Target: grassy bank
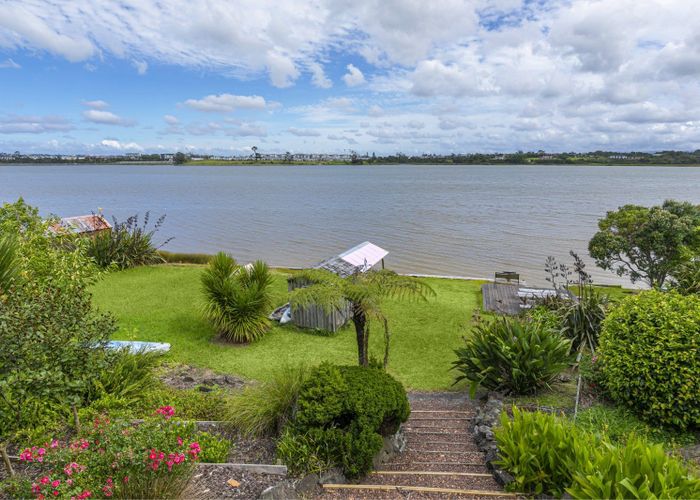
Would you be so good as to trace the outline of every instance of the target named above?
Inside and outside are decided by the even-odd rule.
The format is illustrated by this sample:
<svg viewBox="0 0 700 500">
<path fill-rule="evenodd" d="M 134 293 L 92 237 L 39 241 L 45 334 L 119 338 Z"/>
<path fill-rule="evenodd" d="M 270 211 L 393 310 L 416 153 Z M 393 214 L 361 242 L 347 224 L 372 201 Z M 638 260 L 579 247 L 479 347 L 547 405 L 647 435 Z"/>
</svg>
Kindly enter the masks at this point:
<svg viewBox="0 0 700 500">
<path fill-rule="evenodd" d="M 355 333 L 348 327 L 332 336 L 324 336 L 292 327 L 275 325 L 261 341 L 245 346 L 226 345 L 216 340 L 215 333 L 201 315 L 200 266 L 161 265 L 133 269 L 108 275 L 94 288 L 94 300 L 99 307 L 116 315 L 122 328 L 113 338 L 120 339 L 167 342 L 172 345 L 170 357 L 176 361 L 260 380 L 268 380 L 277 366 L 287 363 L 317 364 L 323 361 L 352 364 L 356 363 Z M 453 349 L 458 347 L 469 325 L 472 313 L 481 303 L 480 282 L 442 279 L 426 279 L 438 295 L 426 303 L 390 301 L 387 306 L 392 334 L 390 371 L 409 388 L 423 390 L 449 389 L 454 375 L 448 370 L 454 357 Z M 274 272 L 274 303 L 286 303 L 286 273 Z M 382 330 L 377 325 L 371 335 L 371 351 L 377 358 L 381 356 L 383 345 Z"/>
</svg>

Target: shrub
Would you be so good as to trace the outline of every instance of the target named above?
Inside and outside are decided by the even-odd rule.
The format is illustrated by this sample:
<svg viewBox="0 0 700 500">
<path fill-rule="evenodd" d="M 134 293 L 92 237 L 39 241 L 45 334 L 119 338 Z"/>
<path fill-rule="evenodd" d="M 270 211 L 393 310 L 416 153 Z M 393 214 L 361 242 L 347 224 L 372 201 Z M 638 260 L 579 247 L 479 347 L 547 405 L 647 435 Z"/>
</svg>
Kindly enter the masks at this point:
<svg viewBox="0 0 700 500">
<path fill-rule="evenodd" d="M 675 447 L 694 444 L 695 438 L 692 432 L 675 430 L 671 428 L 664 428 L 649 424 L 640 419 L 630 410 L 624 407 L 597 404 L 578 412 L 575 422 L 577 428 L 596 435 L 615 444 L 624 444 L 631 435 L 642 437 L 649 442 L 661 444 L 670 449 Z"/>
<path fill-rule="evenodd" d="M 206 432 L 199 432 L 197 435 L 197 440 L 202 450 L 199 456 L 199 460 L 204 463 L 226 463 L 233 444 L 230 440 L 217 435 Z"/>
<path fill-rule="evenodd" d="M 243 392 L 233 397 L 229 403 L 226 421 L 230 422 L 233 427 L 245 434 L 253 436 L 278 435 L 291 418 L 301 388 L 308 376 L 309 371 L 304 365 L 293 367 L 288 365 L 276 371 L 271 380 L 258 385 L 246 387 Z"/>
<path fill-rule="evenodd" d="M 302 387 L 298 398 L 296 414 L 278 446 L 278 454 L 291 469 L 300 473 L 307 472 L 320 464 L 331 463 L 342 468 L 347 477 L 356 477 L 365 473 L 371 468 L 373 459 L 382 446 L 382 437 L 396 432 L 401 423 L 407 419 L 410 411 L 405 391 L 401 384 L 383 371 L 357 366 L 346 366 L 340 367 L 324 364 L 312 372 Z M 313 458 L 305 458 L 301 450 L 311 450 Z"/>
<path fill-rule="evenodd" d="M 592 439 L 579 431 L 568 421 L 547 413 L 522 411 L 513 406 L 513 420 L 504 412 L 501 416 L 501 424 L 494 432 L 498 444 L 499 456 L 498 465 L 511 474 L 515 481 L 508 486 L 512 490 L 537 495 L 553 495 L 559 498 L 564 492 L 565 488 L 571 485 L 572 476 L 579 464 L 586 462 Z"/>
<path fill-rule="evenodd" d="M 86 498 L 92 496 L 126 498 L 174 498 L 180 495 L 189 481 L 201 450 L 194 424 L 179 422 L 172 418 L 171 407 L 159 409 L 154 417 L 135 427 L 126 421 L 113 422 L 106 418 L 97 418 L 91 428 L 72 441 L 68 442 L 51 441 L 43 446 L 27 448 L 19 455 L 23 462 L 40 462 L 43 467 L 41 476 L 20 496 L 40 498 L 55 496 Z"/>
<path fill-rule="evenodd" d="M 674 273 L 671 282 L 671 288 L 684 295 L 696 294 L 700 294 L 700 256 L 693 260 L 679 267 Z"/>
<path fill-rule="evenodd" d="M 536 322 L 525 322 L 515 319 L 502 318 L 495 321 L 478 324 L 474 329 L 471 336 L 465 339 L 465 346 L 456 350 L 457 360 L 453 362 L 453 368 L 461 373 L 456 379 L 455 383 L 464 380 L 470 381 L 472 396 L 479 386 L 492 390 L 503 391 L 510 394 L 528 394 L 548 385 L 559 373 L 569 365 L 571 343 L 557 332 Z"/>
<path fill-rule="evenodd" d="M 268 315 L 271 308 L 270 287 L 272 283 L 272 277 L 266 264 L 259 260 L 251 266 L 239 266 L 231 256 L 221 252 L 213 258 L 201 277 L 205 298 L 205 315 L 224 339 L 237 343 L 252 342 L 262 337 L 269 327 Z"/>
<path fill-rule="evenodd" d="M 129 217 L 121 223 L 114 217 L 112 231 L 105 231 L 96 235 L 89 239 L 88 254 L 98 266 L 104 269 L 114 266 L 119 269 L 125 269 L 142 265 L 155 264 L 165 262 L 157 250 L 169 242 L 171 238 L 158 246 L 154 243 L 153 239 L 165 220 L 165 214 L 158 218 L 153 228 L 149 230 L 150 213 L 146 211 L 142 225 L 137 214 Z"/>
<path fill-rule="evenodd" d="M 679 460 L 667 455 L 661 445 L 650 445 L 638 437 L 631 437 L 624 446 L 617 447 L 604 441 L 601 446 L 593 450 L 588 461 L 579 463 L 573 475 L 573 485 L 566 490 L 574 498 L 631 498 L 638 499 L 661 498 L 700 498 L 700 480 L 691 476 L 686 468 Z"/>
<path fill-rule="evenodd" d="M 564 303 L 559 311 L 562 321 L 562 327 L 564 334 L 572 341 L 572 350 L 579 351 L 582 347 L 594 352 L 598 345 L 602 323 L 605 318 L 609 300 L 607 295 L 602 294 L 590 286 L 582 287 L 578 299 Z"/>
<path fill-rule="evenodd" d="M 127 404 L 132 404 L 143 400 L 148 388 L 157 382 L 153 370 L 158 365 L 163 355 L 157 352 L 146 352 L 133 354 L 126 350 L 109 351 L 106 356 L 106 367 L 93 379 L 86 398 L 89 402 L 108 396 L 122 401 Z"/>
<path fill-rule="evenodd" d="M 700 320 L 700 297 L 653 291 L 648 291 L 625 299 L 609 315 L 604 322 L 598 355 L 601 362 L 605 387 L 612 398 L 630 407 L 647 420 L 681 428 L 696 427 L 700 424 Z"/>
<path fill-rule="evenodd" d="M 193 253 L 178 253 L 159 250 L 158 254 L 162 257 L 165 262 L 172 263 L 204 264 L 208 264 L 211 260 L 213 256 L 209 254 Z"/>
<path fill-rule="evenodd" d="M 19 276 L 19 264 L 17 256 L 18 247 L 14 239 L 7 235 L 0 233 L 0 294 L 8 291 L 11 285 Z"/>
</svg>

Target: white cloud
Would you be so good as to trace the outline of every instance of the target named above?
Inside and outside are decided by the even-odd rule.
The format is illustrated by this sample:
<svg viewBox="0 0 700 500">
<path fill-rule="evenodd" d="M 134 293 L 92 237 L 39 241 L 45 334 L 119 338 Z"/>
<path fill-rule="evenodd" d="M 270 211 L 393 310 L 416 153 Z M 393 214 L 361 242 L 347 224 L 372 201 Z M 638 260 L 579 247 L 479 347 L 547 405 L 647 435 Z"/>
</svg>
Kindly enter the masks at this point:
<svg viewBox="0 0 700 500">
<path fill-rule="evenodd" d="M 321 136 L 321 132 L 311 129 L 302 129 L 294 127 L 288 128 L 288 132 L 295 136 L 302 137 L 317 137 Z"/>
<path fill-rule="evenodd" d="M 82 104 L 87 107 L 93 109 L 99 110 L 103 110 L 109 107 L 109 104 L 103 100 L 92 100 L 88 101 L 83 101 Z"/>
<path fill-rule="evenodd" d="M 314 62 L 308 65 L 310 71 L 312 75 L 312 84 L 319 88 L 327 89 L 332 87 L 333 83 L 326 75 L 323 68 L 320 64 Z"/>
<path fill-rule="evenodd" d="M 136 70 L 139 75 L 145 75 L 148 69 L 148 63 L 145 61 L 134 60 L 132 63 Z"/>
<path fill-rule="evenodd" d="M 63 132 L 71 130 L 75 127 L 65 118 L 58 116 L 43 116 L 21 115 L 8 115 L 10 116 L 0 117 L 0 134 L 33 134 L 57 132 Z"/>
<path fill-rule="evenodd" d="M 82 116 L 88 121 L 99 124 L 125 126 L 133 126 L 136 122 L 133 120 L 124 118 L 111 112 L 97 109 L 92 109 L 83 111 Z"/>
<path fill-rule="evenodd" d="M 171 125 L 176 125 L 179 123 L 179 119 L 175 116 L 173 115 L 167 114 L 163 116 L 164 121 L 168 124 Z"/>
<path fill-rule="evenodd" d="M 288 56 L 270 51 L 272 52 L 268 52 L 266 60 L 271 82 L 275 87 L 283 88 L 291 86 L 299 75 L 299 72 L 293 60 Z"/>
<path fill-rule="evenodd" d="M 185 101 L 185 105 L 196 110 L 206 112 L 213 112 L 226 113 L 231 112 L 237 109 L 264 109 L 267 103 L 263 97 L 255 95 L 250 96 L 234 95 L 225 93 L 216 95 L 212 94 L 200 99 L 189 99 Z"/>
<path fill-rule="evenodd" d="M 122 152 L 139 152 L 145 150 L 142 146 L 134 142 L 123 143 L 118 140 L 112 139 L 104 139 L 99 143 L 106 148 L 113 149 Z"/>
<path fill-rule="evenodd" d="M 365 79 L 364 75 L 361 70 L 356 67 L 352 64 L 348 64 L 346 67 L 348 71 L 342 78 L 346 85 L 350 87 L 354 87 L 365 83 Z"/>
<path fill-rule="evenodd" d="M 0 62 L 0 68 L 19 69 L 22 67 L 11 58 L 7 58 L 4 62 Z"/>
</svg>

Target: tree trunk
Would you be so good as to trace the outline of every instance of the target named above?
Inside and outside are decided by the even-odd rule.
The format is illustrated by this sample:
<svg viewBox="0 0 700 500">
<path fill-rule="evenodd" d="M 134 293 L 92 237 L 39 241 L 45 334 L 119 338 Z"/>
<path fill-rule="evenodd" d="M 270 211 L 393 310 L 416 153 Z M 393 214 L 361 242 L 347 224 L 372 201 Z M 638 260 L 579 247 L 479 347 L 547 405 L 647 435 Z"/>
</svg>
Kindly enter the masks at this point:
<svg viewBox="0 0 700 500">
<path fill-rule="evenodd" d="M 353 310 L 353 315 L 352 319 L 355 327 L 358 352 L 358 361 L 360 366 L 368 366 L 367 354 L 365 348 L 366 344 L 365 339 L 366 331 L 365 333 L 366 316 L 359 306 L 353 304 L 352 308 Z"/>
<path fill-rule="evenodd" d="M 0 446 L 0 456 L 1 454 L 6 469 L 9 476 L 12 477 L 15 475 L 14 469 L 13 468 L 9 457 L 7 453 L 7 447 L 6 443 L 1 443 Z"/>
</svg>

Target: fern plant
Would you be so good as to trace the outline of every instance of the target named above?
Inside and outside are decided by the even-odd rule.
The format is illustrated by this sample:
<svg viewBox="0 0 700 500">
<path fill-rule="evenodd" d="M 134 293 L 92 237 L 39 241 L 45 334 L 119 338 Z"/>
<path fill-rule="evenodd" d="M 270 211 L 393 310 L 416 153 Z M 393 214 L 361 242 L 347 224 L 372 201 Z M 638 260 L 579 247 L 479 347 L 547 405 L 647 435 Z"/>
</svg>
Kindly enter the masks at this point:
<svg viewBox="0 0 700 500">
<path fill-rule="evenodd" d="M 272 305 L 270 294 L 272 279 L 268 266 L 262 260 L 248 266 L 239 266 L 234 258 L 220 251 L 211 261 L 203 273 L 201 278 L 205 299 L 204 313 L 224 340 L 236 343 L 246 343 L 260 339 L 270 327 L 268 315 Z"/>
</svg>

